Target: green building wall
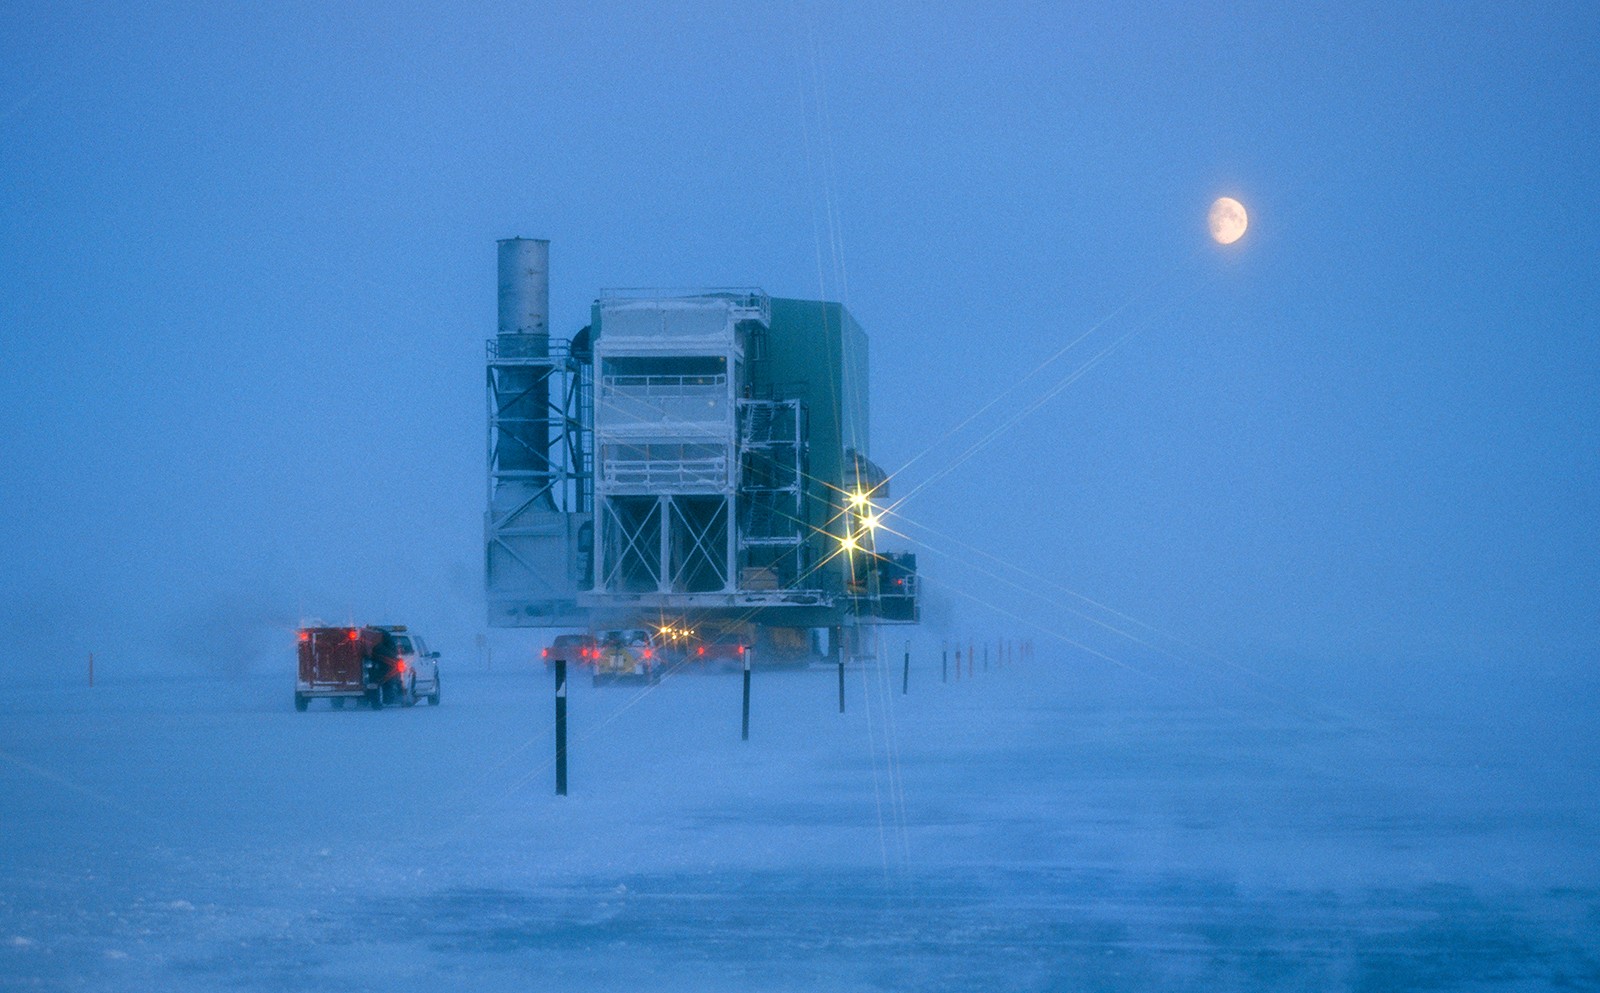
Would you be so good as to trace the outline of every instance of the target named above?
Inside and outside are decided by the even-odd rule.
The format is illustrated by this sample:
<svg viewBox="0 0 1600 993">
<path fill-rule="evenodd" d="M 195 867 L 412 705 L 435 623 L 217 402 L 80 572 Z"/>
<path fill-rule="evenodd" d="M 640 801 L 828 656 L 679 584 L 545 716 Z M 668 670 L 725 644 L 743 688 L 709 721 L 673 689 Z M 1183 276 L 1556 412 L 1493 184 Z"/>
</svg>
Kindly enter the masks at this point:
<svg viewBox="0 0 1600 993">
<path fill-rule="evenodd" d="M 771 327 L 764 355 L 754 366 L 755 389 L 805 400 L 809 416 L 809 521 L 814 528 L 826 526 L 831 537 L 812 536 L 812 560 L 819 563 L 833 554 L 846 533 L 840 516 L 848 491 L 856 484 L 854 464 L 846 453 L 853 449 L 864 457 L 869 455 L 868 346 L 866 333 L 843 305 L 833 302 L 771 298 Z M 820 586 L 835 593 L 844 589 L 844 560 L 835 558 L 819 570 Z"/>
</svg>

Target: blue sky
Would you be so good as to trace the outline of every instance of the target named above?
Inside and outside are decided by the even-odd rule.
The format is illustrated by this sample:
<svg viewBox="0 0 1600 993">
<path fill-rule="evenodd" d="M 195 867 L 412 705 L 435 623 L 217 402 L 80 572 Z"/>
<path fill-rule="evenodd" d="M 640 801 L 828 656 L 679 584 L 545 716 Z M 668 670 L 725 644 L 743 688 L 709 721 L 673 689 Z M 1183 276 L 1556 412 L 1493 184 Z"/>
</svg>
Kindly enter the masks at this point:
<svg viewBox="0 0 1600 993">
<path fill-rule="evenodd" d="M 1228 659 L 1331 670 L 1353 663 L 1548 672 L 1554 682 L 1593 668 L 1599 626 L 1600 346 L 1596 343 L 1600 170 L 1591 135 L 1600 81 L 1600 24 L 1582 4 L 1092 5 L 542 5 L 86 4 L 18 2 L 0 13 L 0 354 L 8 393 L 0 414 L 0 629 L 25 673 L 74 672 L 88 650 L 146 667 L 193 662 L 194 630 L 236 632 L 245 666 L 301 615 L 406 616 L 463 654 L 480 622 L 484 340 L 495 328 L 495 238 L 551 238 L 553 328 L 576 331 L 600 288 L 759 284 L 774 294 L 844 299 L 872 337 L 874 456 L 920 490 L 902 511 L 922 532 L 933 617 L 965 632 L 1030 625 L 1119 655 L 1136 650 L 1077 618 L 1053 582 Z M 1251 232 L 1228 251 L 1206 240 L 1205 208 L 1222 193 L 1251 209 Z M 1119 340 L 1091 369 L 942 476 L 969 444 Z M 1023 589 L 997 583 L 972 555 L 931 534 L 962 537 L 1015 565 Z M 1011 397 L 952 436 L 968 415 L 1013 386 Z M 1090 328 L 1084 344 L 1040 371 L 1040 364 Z"/>
</svg>

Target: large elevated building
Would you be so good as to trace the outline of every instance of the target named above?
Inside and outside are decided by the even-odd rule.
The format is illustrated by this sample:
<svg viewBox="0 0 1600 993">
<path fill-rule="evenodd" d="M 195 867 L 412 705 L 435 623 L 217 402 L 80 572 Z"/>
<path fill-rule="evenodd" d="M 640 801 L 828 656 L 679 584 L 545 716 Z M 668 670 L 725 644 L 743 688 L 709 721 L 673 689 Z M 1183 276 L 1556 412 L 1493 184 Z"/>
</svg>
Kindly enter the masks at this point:
<svg viewBox="0 0 1600 993">
<path fill-rule="evenodd" d="M 873 622 L 915 622 L 917 615 L 914 558 L 878 552 L 874 514 L 888 496 L 886 477 L 868 457 L 867 338 L 839 303 L 771 298 L 758 289 L 604 293 L 592 307 L 590 324 L 565 341 L 548 334 L 548 242 L 512 238 L 500 243 L 500 327 L 488 350 L 490 505 L 486 525 L 486 569 L 490 623 L 499 626 L 589 627 L 660 621 L 694 626 L 752 624 L 773 628 L 831 628 L 835 631 Z"/>
</svg>

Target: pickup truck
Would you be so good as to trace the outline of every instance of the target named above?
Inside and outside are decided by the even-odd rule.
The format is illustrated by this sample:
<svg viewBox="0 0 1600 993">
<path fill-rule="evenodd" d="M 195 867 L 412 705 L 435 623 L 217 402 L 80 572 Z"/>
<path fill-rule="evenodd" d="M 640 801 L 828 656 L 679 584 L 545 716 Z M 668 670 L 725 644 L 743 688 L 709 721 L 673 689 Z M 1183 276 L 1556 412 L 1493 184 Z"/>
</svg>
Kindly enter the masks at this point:
<svg viewBox="0 0 1600 993">
<path fill-rule="evenodd" d="M 298 630 L 298 672 L 294 698 L 296 711 L 305 711 L 312 699 L 327 698 L 336 709 L 351 700 L 366 703 L 376 710 L 393 703 L 408 707 L 425 698 L 432 706 L 440 703 L 440 682 L 437 652 L 429 652 L 422 640 L 402 626 L 378 626 L 359 627 L 308 627 Z"/>
<path fill-rule="evenodd" d="M 660 681 L 661 675 L 657 649 L 647 631 L 640 629 L 605 630 L 598 636 L 594 659 L 593 683 L 597 686 L 623 684 L 653 684 Z"/>
</svg>

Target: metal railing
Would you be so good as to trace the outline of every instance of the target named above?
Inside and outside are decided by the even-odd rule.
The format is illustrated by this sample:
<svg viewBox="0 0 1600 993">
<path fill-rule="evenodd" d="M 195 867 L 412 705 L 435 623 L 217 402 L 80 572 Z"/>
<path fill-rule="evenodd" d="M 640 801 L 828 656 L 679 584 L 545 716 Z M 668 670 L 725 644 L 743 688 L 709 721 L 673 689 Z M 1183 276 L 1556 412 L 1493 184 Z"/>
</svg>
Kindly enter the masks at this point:
<svg viewBox="0 0 1600 993">
<path fill-rule="evenodd" d="M 706 396 L 716 393 L 727 393 L 727 374 L 705 375 L 636 375 L 606 376 L 601 379 L 602 396 L 655 397 L 669 398 Z"/>
<path fill-rule="evenodd" d="M 651 489 L 695 485 L 712 485 L 720 487 L 727 484 L 729 460 L 725 457 L 685 460 L 633 460 L 601 459 L 601 476 L 606 488 L 612 490 L 622 487 Z"/>
<path fill-rule="evenodd" d="M 543 336 L 528 335 L 507 336 L 503 342 L 500 337 L 486 339 L 486 357 L 490 363 L 525 365 L 550 365 L 564 366 L 573 359 L 587 360 L 587 352 L 582 356 L 572 350 L 570 341 L 566 339 L 554 339 Z M 545 338 L 542 343 L 534 339 Z"/>
<path fill-rule="evenodd" d="M 755 319 L 766 325 L 771 324 L 771 303 L 769 295 L 758 287 L 728 287 L 724 288 L 619 288 L 603 289 L 599 297 L 601 301 L 639 301 L 719 298 L 727 300 L 737 319 Z"/>
</svg>

